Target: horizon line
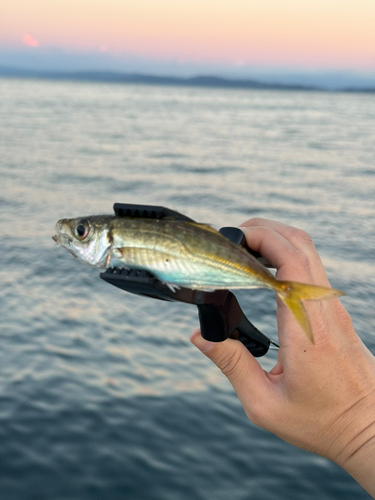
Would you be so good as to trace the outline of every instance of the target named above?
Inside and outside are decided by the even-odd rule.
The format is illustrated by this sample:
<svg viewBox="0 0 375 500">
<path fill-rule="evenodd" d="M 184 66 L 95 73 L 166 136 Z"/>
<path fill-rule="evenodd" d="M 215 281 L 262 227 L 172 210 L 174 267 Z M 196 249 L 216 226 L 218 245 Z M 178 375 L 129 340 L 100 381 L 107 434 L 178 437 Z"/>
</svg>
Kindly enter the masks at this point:
<svg viewBox="0 0 375 500">
<path fill-rule="evenodd" d="M 344 92 L 375 93 L 375 87 L 365 87 L 349 86 L 345 88 L 329 88 L 323 84 L 318 85 L 277 83 L 277 76 L 274 83 L 265 82 L 261 79 L 239 78 L 228 78 L 211 74 L 200 74 L 191 77 L 159 75 L 152 74 L 145 72 L 127 72 L 103 70 L 85 70 L 79 71 L 57 70 L 36 70 L 17 67 L 0 66 L 0 77 L 11 78 L 54 80 L 86 81 L 86 82 L 109 83 L 136 84 L 157 85 L 178 86 L 199 87 L 259 90 L 290 90 L 332 92 Z"/>
</svg>

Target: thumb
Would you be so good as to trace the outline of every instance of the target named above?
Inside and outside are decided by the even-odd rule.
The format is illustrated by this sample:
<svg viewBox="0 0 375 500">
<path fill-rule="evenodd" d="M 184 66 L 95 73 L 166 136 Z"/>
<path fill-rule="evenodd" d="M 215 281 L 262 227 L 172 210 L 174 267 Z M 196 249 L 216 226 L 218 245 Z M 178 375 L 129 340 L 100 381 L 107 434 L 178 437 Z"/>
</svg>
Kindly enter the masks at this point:
<svg viewBox="0 0 375 500">
<path fill-rule="evenodd" d="M 202 338 L 199 328 L 191 333 L 190 339 L 193 344 L 210 359 L 211 359 L 229 380 L 236 392 L 246 411 L 250 399 L 257 398 L 259 402 L 259 396 L 263 395 L 266 388 L 266 379 L 265 372 L 257 361 L 240 341 L 232 339 L 228 339 L 222 342 L 217 343 L 208 341 Z"/>
</svg>

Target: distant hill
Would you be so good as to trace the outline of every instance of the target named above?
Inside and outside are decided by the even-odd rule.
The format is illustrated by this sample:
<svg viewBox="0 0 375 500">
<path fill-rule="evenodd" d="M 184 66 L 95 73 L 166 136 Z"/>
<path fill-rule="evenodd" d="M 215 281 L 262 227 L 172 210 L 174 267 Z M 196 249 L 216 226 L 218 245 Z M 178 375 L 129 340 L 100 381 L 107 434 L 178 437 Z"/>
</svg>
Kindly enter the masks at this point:
<svg viewBox="0 0 375 500">
<path fill-rule="evenodd" d="M 26 70 L 22 69 L 6 67 L 0 67 L 0 76 L 5 77 L 30 78 L 38 79 L 61 80 L 84 81 L 113 83 L 136 84 L 161 85 L 178 86 L 201 87 L 231 88 L 238 89 L 256 89 L 275 90 L 324 91 L 324 88 L 311 86 L 282 84 L 276 83 L 267 83 L 255 80 L 228 79 L 212 76 L 199 76 L 187 78 L 167 76 L 160 76 L 132 73 L 90 71 L 68 72 Z M 375 93 L 375 88 L 356 89 L 356 88 L 339 89 L 340 92 L 356 92 Z"/>
</svg>

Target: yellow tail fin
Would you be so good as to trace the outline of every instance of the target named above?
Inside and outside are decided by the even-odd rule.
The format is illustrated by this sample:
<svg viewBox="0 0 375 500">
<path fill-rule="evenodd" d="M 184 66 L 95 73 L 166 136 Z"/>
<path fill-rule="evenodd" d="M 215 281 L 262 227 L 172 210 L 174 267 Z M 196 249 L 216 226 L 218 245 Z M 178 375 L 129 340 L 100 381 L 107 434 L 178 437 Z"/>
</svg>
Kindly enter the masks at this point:
<svg viewBox="0 0 375 500">
<path fill-rule="evenodd" d="M 279 285 L 275 291 L 280 298 L 293 314 L 303 329 L 310 341 L 314 344 L 314 340 L 310 322 L 301 300 L 324 300 L 344 295 L 344 293 L 335 289 L 305 284 L 289 281 L 279 281 L 278 284 Z"/>
</svg>

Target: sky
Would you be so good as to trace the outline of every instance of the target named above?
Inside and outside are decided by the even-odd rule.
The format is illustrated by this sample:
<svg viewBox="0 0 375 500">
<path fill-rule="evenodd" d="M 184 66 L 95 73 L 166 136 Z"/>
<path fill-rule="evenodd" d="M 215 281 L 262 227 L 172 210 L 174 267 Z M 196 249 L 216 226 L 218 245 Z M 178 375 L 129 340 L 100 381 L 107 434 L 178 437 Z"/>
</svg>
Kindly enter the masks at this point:
<svg viewBox="0 0 375 500">
<path fill-rule="evenodd" d="M 137 0 L 2 0 L 0 6 L 0 65 L 9 62 L 19 66 L 26 62 L 39 66 L 48 60 L 66 69 L 76 61 L 93 69 L 137 70 L 151 68 L 178 73 L 202 71 L 240 75 L 253 71 L 332 72 L 350 72 L 375 75 L 375 0 Z"/>
</svg>

